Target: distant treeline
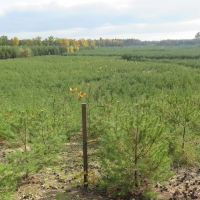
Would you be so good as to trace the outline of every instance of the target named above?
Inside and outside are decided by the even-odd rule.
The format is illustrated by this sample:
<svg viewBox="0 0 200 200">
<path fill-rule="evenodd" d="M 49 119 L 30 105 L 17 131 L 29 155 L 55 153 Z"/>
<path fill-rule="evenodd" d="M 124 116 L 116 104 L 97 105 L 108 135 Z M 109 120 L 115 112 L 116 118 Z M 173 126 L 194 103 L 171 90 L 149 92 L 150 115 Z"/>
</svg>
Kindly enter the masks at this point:
<svg viewBox="0 0 200 200">
<path fill-rule="evenodd" d="M 101 47 L 110 46 L 108 47 L 115 46 L 128 46 L 137 45 L 144 46 L 148 45 L 165 46 L 170 46 L 191 45 L 195 45 L 200 44 L 200 38 L 192 39 L 171 40 L 153 41 L 142 41 L 138 39 L 102 39 L 104 38 L 97 39 L 91 40 L 93 39 L 83 39 L 83 38 L 78 40 L 74 39 L 60 38 L 56 38 L 52 36 L 50 36 L 46 39 L 42 39 L 42 37 L 38 36 L 36 38 L 30 39 L 23 39 L 21 40 L 16 37 L 9 39 L 6 35 L 5 37 L 4 35 L 0 37 L 0 46 L 64 46 L 89 47 L 93 47 L 98 46 L 96 47 Z"/>
<path fill-rule="evenodd" d="M 93 40 L 91 39 L 83 39 L 75 40 L 77 39 L 57 38 L 50 36 L 44 40 L 39 36 L 35 38 L 31 39 L 23 39 L 21 40 L 16 37 L 10 39 L 6 36 L 0 36 L 0 59 L 14 58 L 21 57 L 26 57 L 46 55 L 57 55 L 65 53 L 70 53 L 75 52 L 81 50 L 92 50 L 98 47 L 113 47 L 136 46 L 170 46 L 193 45 L 200 45 L 200 39 L 175 40 L 150 41 L 143 41 L 136 39 L 104 39 L 102 38 Z"/>
<path fill-rule="evenodd" d="M 37 56 L 48 55 L 59 55 L 68 52 L 74 52 L 78 50 L 78 48 L 70 46 L 71 47 L 59 46 L 21 46 L 4 46 L 0 47 L 0 59 L 18 58 L 27 57 Z"/>
</svg>

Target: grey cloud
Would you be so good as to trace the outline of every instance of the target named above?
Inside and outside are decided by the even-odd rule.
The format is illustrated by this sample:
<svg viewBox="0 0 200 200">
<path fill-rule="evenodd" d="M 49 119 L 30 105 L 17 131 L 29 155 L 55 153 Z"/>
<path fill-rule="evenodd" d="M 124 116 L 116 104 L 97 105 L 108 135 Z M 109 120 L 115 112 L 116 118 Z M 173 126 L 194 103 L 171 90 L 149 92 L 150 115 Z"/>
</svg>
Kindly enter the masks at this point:
<svg viewBox="0 0 200 200">
<path fill-rule="evenodd" d="M 89 10 L 85 9 L 77 11 L 72 12 L 71 9 L 68 13 L 67 11 L 63 12 L 36 12 L 32 11 L 26 12 L 13 12 L 7 13 L 7 15 L 0 19 L 0 23 L 4 25 L 3 31 L 41 31 L 57 30 L 61 29 L 72 28 L 95 28 L 101 26 L 108 23 L 114 25 L 120 25 L 132 23 L 143 22 L 143 19 L 141 19 L 136 16 L 130 14 L 126 14 L 120 15 L 117 13 L 108 14 L 104 14 L 103 16 L 99 13 L 92 13 L 94 12 Z"/>
<path fill-rule="evenodd" d="M 0 35 L 15 34 L 27 33 L 27 35 L 31 35 L 31 33 L 40 34 L 47 34 L 57 36 L 64 34 L 73 35 L 76 37 L 80 36 L 81 37 L 87 36 L 92 37 L 109 36 L 120 35 L 118 36 L 127 35 L 152 34 L 156 33 L 173 32 L 193 31 L 200 30 L 199 24 L 191 21 L 196 19 L 200 19 L 200 13 L 198 9 L 200 5 L 200 0 L 170 0 L 166 1 L 154 0 L 143 0 L 137 1 L 131 0 L 127 0 L 123 2 L 124 7 L 121 10 L 119 6 L 114 6 L 110 3 L 98 1 L 90 3 L 83 3 L 72 6 L 68 6 L 65 0 L 63 4 L 53 0 L 48 2 L 43 1 L 39 4 L 34 0 L 35 6 L 28 4 L 34 1 L 28 1 L 23 8 L 12 6 L 7 6 L 4 15 L 0 15 L 0 22 L 1 26 Z M 185 21 L 190 21 L 190 23 L 183 22 Z"/>
</svg>

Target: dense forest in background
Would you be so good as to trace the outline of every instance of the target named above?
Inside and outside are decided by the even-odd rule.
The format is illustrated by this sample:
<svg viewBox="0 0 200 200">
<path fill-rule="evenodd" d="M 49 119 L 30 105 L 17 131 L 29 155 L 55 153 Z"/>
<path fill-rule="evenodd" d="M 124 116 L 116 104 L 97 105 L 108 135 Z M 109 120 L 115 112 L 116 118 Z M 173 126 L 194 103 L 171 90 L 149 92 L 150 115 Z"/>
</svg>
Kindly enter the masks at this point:
<svg viewBox="0 0 200 200">
<path fill-rule="evenodd" d="M 38 36 L 32 39 L 23 39 L 21 40 L 16 37 L 10 39 L 4 35 L 0 37 L 0 59 L 4 59 L 22 57 L 28 57 L 46 55 L 60 55 L 64 53 L 72 53 L 81 50 L 92 50 L 98 47 L 114 47 L 137 46 L 171 46 L 196 45 L 200 45 L 200 38 L 197 32 L 194 39 L 171 40 L 153 41 L 142 41 L 138 39 L 105 39 L 101 38 L 97 40 L 97 39 L 91 40 L 93 39 L 82 39 L 84 38 L 79 39 L 55 38 L 54 36 L 50 36 L 46 39 L 42 39 L 42 37 Z"/>
</svg>

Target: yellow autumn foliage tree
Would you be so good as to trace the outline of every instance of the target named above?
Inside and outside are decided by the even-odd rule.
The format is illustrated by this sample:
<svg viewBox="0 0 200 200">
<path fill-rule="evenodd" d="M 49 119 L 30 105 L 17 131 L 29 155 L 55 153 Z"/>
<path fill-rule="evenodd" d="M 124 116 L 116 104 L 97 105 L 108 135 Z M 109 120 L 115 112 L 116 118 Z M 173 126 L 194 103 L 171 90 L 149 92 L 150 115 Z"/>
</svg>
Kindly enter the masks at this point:
<svg viewBox="0 0 200 200">
<path fill-rule="evenodd" d="M 15 38 L 10 39 L 10 45 L 13 46 L 18 46 L 19 45 L 19 41 L 17 37 L 13 37 Z"/>
</svg>

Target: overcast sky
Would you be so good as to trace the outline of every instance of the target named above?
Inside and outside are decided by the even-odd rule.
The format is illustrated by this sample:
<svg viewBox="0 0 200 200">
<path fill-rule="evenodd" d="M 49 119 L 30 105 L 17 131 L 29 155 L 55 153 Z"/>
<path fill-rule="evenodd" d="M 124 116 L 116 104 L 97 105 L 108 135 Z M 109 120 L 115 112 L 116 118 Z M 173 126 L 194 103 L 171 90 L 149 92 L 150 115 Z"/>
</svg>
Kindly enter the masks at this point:
<svg viewBox="0 0 200 200">
<path fill-rule="evenodd" d="M 73 38 L 77 39 L 84 38 L 99 39 L 100 37 L 104 38 L 116 38 L 120 39 L 133 38 L 143 40 L 183 39 L 190 39 L 194 38 L 195 34 L 200 31 L 200 0 L 0 0 L 0 36 L 6 35 L 10 38 L 17 37 L 20 39 L 34 38 L 40 36 L 44 39 L 50 36 L 53 36 L 59 38 Z"/>
</svg>

